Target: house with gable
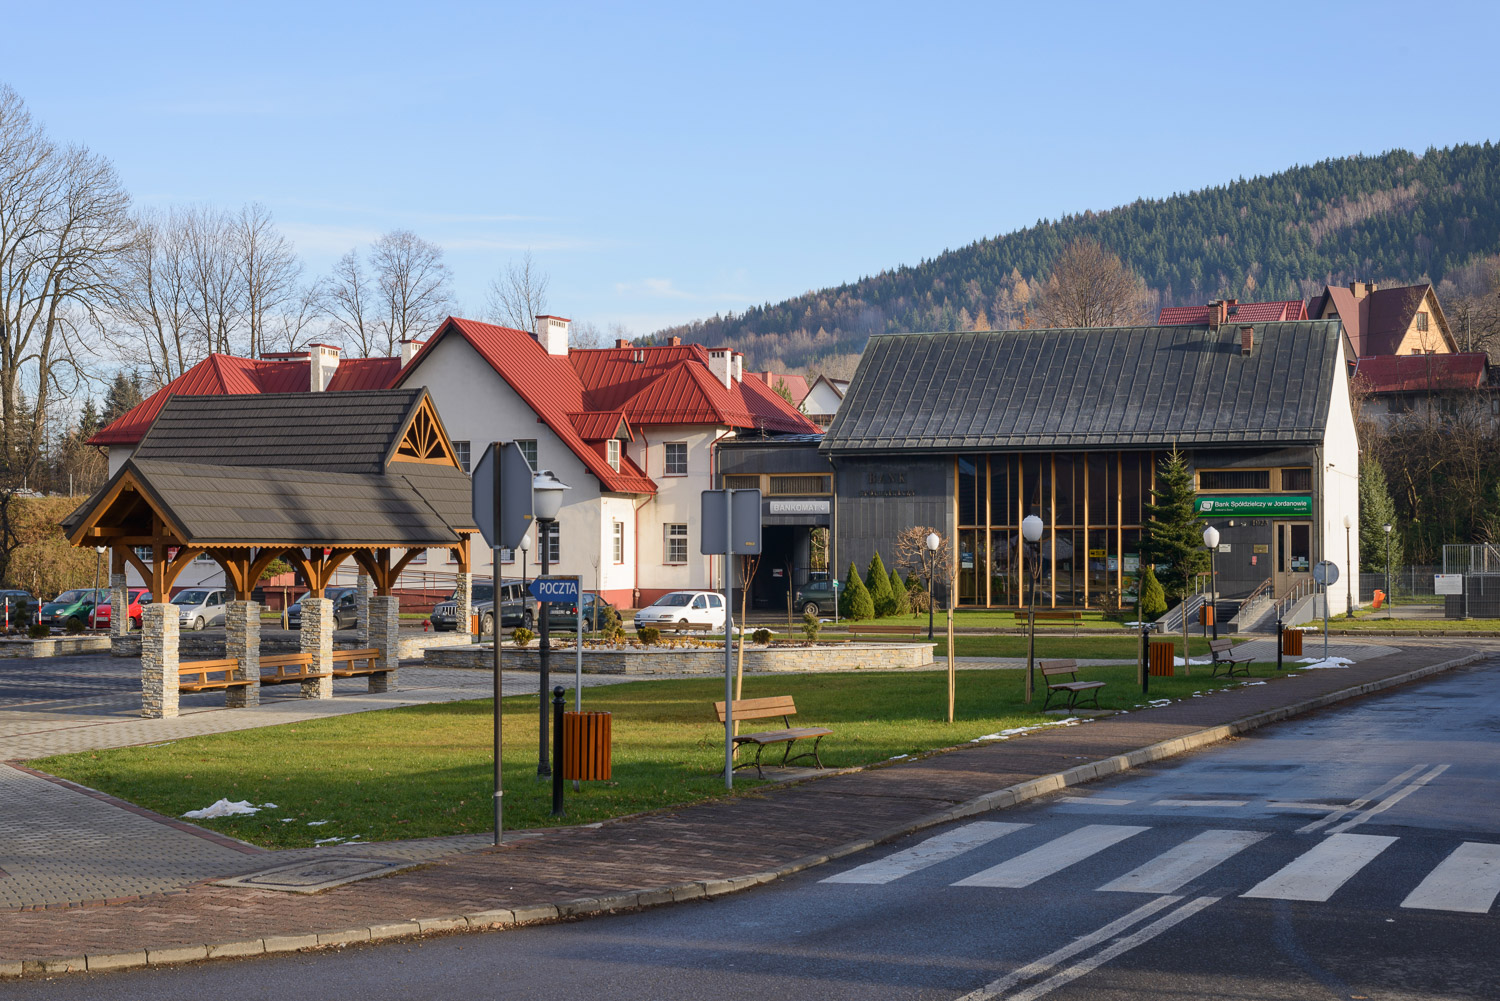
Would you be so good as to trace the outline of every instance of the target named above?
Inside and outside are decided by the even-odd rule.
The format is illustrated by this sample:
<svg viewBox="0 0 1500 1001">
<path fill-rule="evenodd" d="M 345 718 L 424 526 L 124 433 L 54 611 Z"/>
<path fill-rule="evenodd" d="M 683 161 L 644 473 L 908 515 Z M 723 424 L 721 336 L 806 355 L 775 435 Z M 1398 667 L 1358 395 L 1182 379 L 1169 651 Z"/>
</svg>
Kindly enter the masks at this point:
<svg viewBox="0 0 1500 1001">
<path fill-rule="evenodd" d="M 426 387 L 440 410 L 457 455 L 467 470 L 492 440 L 518 440 L 535 469 L 549 469 L 570 487 L 548 546 L 552 572 L 581 575 L 585 586 L 619 607 L 640 607 L 671 590 L 717 587 L 720 558 L 700 555 L 700 493 L 712 486 L 718 444 L 741 435 L 811 434 L 819 429 L 764 381 L 745 377 L 742 354 L 731 350 L 671 341 L 659 346 L 634 346 L 621 339 L 610 349 L 569 349 L 569 319 L 541 315 L 530 332 L 450 316 L 429 338 L 395 380 L 395 388 Z M 519 576 L 523 569 L 515 553 L 501 552 L 500 576 Z M 475 548 L 474 573 L 491 573 L 491 553 Z M 526 571 L 537 572 L 542 541 L 533 538 Z"/>
</svg>

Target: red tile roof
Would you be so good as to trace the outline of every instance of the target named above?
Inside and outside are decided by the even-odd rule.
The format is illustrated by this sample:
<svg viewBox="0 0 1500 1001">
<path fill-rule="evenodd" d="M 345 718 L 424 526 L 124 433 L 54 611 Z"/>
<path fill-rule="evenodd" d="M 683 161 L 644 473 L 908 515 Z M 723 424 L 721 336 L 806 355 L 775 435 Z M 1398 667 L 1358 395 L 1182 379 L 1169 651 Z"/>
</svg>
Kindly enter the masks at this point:
<svg viewBox="0 0 1500 1001">
<path fill-rule="evenodd" d="M 88 443 L 98 445 L 133 445 L 139 442 L 169 398 L 175 395 L 226 395 L 306 392 L 310 390 L 310 362 L 305 359 L 256 359 L 220 354 L 210 355 L 95 434 Z M 327 390 L 333 391 L 389 388 L 401 366 L 399 358 L 359 358 L 342 360 L 334 373 Z"/>
<path fill-rule="evenodd" d="M 1383 355 L 1360 358 L 1357 364 L 1355 378 L 1369 391 L 1377 393 L 1475 389 L 1488 384 L 1487 355 L 1481 352 L 1467 353 L 1419 355 Z"/>
<path fill-rule="evenodd" d="M 1300 300 L 1260 303 L 1236 303 L 1229 307 L 1228 323 L 1240 322 L 1251 323 L 1297 321 L 1307 319 L 1306 303 Z M 1201 306 L 1165 307 L 1160 310 L 1158 325 L 1197 325 L 1209 323 L 1209 309 L 1206 304 Z"/>
<path fill-rule="evenodd" d="M 745 371 L 745 378 L 753 378 L 774 388 L 778 382 L 784 382 L 794 403 L 799 405 L 806 397 L 810 389 L 809 384 L 804 376 L 785 373 L 775 373 L 769 370 L 757 372 Z"/>
<path fill-rule="evenodd" d="M 1312 315 L 1321 318 L 1330 304 L 1342 322 L 1356 358 L 1394 355 L 1411 324 L 1414 314 L 1423 307 L 1432 286 L 1428 284 L 1373 289 L 1358 299 L 1347 286 L 1326 286 L 1323 294 L 1312 301 Z M 1433 347 L 1440 345 L 1451 351 L 1456 347 L 1451 338 L 1446 319 L 1434 298 L 1433 315 L 1429 317 L 1429 329 L 1434 337 Z"/>
<path fill-rule="evenodd" d="M 635 440 L 623 411 L 608 411 L 606 412 L 574 412 L 567 415 L 580 437 L 586 441 L 600 441 L 622 437 L 628 440 Z"/>
</svg>

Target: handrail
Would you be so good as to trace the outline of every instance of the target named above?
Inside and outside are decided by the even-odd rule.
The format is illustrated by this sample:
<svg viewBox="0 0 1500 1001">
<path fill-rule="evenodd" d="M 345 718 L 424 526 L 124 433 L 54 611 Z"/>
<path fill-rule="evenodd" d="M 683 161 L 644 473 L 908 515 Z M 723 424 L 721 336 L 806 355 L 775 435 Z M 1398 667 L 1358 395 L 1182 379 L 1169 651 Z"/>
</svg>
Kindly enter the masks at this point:
<svg viewBox="0 0 1500 1001">
<path fill-rule="evenodd" d="M 1274 608 L 1277 620 L 1283 620 L 1295 604 L 1312 592 L 1315 582 L 1310 578 L 1298 582 L 1286 595 L 1276 601 Z"/>
<path fill-rule="evenodd" d="M 1261 613 L 1261 607 L 1271 600 L 1269 593 L 1273 579 L 1268 577 L 1259 584 L 1241 603 L 1235 614 L 1229 621 L 1239 623 L 1248 623 L 1256 620 Z"/>
</svg>

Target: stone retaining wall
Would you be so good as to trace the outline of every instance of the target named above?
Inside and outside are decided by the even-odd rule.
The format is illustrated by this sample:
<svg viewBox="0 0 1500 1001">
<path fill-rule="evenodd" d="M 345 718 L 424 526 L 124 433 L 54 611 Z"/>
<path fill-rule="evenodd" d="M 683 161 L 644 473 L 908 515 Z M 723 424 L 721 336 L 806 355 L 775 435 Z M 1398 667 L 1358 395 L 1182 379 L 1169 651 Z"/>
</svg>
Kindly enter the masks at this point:
<svg viewBox="0 0 1500 1001">
<path fill-rule="evenodd" d="M 107 634 L 86 636 L 58 637 L 40 640 L 0 638 L 0 658 L 39 658 L 101 652 L 110 650 L 110 638 Z M 139 655 L 139 641 L 135 652 Z"/>
<path fill-rule="evenodd" d="M 747 647 L 743 658 L 746 672 L 809 672 L 896 669 L 934 665 L 932 646 L 919 643 L 873 643 L 807 647 Z M 632 648 L 617 650 L 584 649 L 583 669 L 584 673 L 640 675 L 669 674 L 723 675 L 724 657 L 723 649 Z M 425 656 L 425 666 L 490 669 L 494 663 L 491 644 L 428 650 Z M 535 646 L 523 650 L 507 645 L 502 653 L 504 670 L 539 671 L 539 654 Z M 573 671 L 576 655 L 572 649 L 552 651 L 550 670 L 557 672 Z"/>
</svg>

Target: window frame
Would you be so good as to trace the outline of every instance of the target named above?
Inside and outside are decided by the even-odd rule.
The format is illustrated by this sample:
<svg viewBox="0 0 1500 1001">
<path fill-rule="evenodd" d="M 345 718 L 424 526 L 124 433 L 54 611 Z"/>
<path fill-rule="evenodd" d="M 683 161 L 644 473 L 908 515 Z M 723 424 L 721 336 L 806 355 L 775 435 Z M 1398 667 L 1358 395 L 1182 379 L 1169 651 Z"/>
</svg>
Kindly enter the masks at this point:
<svg viewBox="0 0 1500 1001">
<path fill-rule="evenodd" d="M 611 438 L 606 441 L 606 460 L 612 469 L 617 472 L 620 470 L 621 460 L 621 451 L 620 440 Z"/>
<path fill-rule="evenodd" d="M 613 562 L 617 565 L 624 565 L 625 543 L 625 523 L 615 519 L 612 523 L 612 548 Z"/>
<path fill-rule="evenodd" d="M 664 528 L 664 542 L 663 561 L 664 565 L 678 566 L 687 564 L 689 557 L 689 532 L 687 523 L 665 523 Z M 674 548 L 677 544 L 681 546 L 681 557 L 674 559 Z"/>
<path fill-rule="evenodd" d="M 1425 310 L 1419 310 L 1415 312 L 1414 321 L 1414 327 L 1417 332 L 1426 333 L 1429 329 L 1429 313 Z"/>
<path fill-rule="evenodd" d="M 689 475 L 688 456 L 688 443 L 684 441 L 678 441 L 664 443 L 663 477 L 684 477 Z M 680 450 L 680 471 L 674 471 L 673 452 Z"/>
<path fill-rule="evenodd" d="M 1195 488 L 1198 493 L 1221 494 L 1272 493 L 1276 484 L 1270 468 L 1259 467 L 1257 468 L 1206 468 L 1195 471 Z M 1204 487 L 1203 482 L 1203 475 L 1213 473 L 1231 473 L 1238 474 L 1259 473 L 1265 475 L 1265 487 Z"/>
<path fill-rule="evenodd" d="M 1281 492 L 1310 492 L 1313 487 L 1313 471 L 1311 466 L 1300 466 L 1298 467 L 1286 467 L 1279 470 L 1279 485 Z M 1306 486 L 1291 486 L 1288 482 L 1288 473 L 1297 474 L 1305 474 L 1307 481 Z"/>
<path fill-rule="evenodd" d="M 539 465 L 538 439 L 516 439 L 515 442 L 521 449 L 531 467 L 533 474 L 537 472 Z"/>
<path fill-rule="evenodd" d="M 472 474 L 471 461 L 471 440 L 456 440 L 450 439 L 450 444 L 462 471 L 466 474 Z"/>
</svg>

